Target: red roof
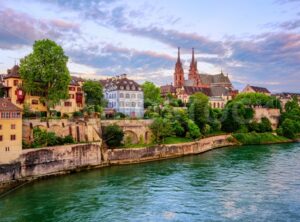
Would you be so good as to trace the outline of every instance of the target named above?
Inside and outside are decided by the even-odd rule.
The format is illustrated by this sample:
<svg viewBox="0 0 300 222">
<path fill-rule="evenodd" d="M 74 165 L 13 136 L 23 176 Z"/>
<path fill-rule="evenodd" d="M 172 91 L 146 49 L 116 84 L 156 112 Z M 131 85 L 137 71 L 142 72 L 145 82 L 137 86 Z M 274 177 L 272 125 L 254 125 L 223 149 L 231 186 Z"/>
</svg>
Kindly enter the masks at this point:
<svg viewBox="0 0 300 222">
<path fill-rule="evenodd" d="M 254 86 L 250 86 L 255 92 L 262 93 L 270 93 L 270 92 L 267 88 Z"/>
<path fill-rule="evenodd" d="M 0 111 L 21 111 L 21 109 L 19 108 L 7 99 L 5 98 L 0 98 Z"/>
</svg>

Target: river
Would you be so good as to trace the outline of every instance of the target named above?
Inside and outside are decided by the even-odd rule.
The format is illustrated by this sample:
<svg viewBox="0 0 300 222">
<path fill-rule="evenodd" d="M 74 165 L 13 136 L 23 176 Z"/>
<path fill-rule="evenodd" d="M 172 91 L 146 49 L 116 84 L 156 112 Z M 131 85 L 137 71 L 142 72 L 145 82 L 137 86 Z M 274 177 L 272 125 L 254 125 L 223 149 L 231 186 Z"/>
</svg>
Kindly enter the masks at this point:
<svg viewBox="0 0 300 222">
<path fill-rule="evenodd" d="M 53 178 L 28 184 L 7 195 L 0 199 L 0 221 L 81 221 L 138 221 L 277 221 L 300 221 L 300 143 L 295 144 L 231 147 L 214 150 L 200 155 L 133 165 L 117 166 Z"/>
</svg>

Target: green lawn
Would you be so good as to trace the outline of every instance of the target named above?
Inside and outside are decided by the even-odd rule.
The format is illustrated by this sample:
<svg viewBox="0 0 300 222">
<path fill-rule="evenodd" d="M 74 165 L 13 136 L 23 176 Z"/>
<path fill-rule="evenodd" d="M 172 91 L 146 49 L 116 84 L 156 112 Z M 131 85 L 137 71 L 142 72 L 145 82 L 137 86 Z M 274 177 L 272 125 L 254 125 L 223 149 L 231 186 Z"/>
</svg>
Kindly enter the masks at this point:
<svg viewBox="0 0 300 222">
<path fill-rule="evenodd" d="M 175 137 L 168 137 L 166 138 L 165 139 L 163 144 L 173 144 L 182 143 L 191 142 L 194 140 L 189 138 Z"/>
<path fill-rule="evenodd" d="M 233 134 L 234 139 L 235 138 L 241 143 L 245 145 L 252 145 L 261 144 L 276 143 L 289 142 L 290 140 L 284 137 L 272 134 L 273 133 L 237 133 Z"/>
</svg>

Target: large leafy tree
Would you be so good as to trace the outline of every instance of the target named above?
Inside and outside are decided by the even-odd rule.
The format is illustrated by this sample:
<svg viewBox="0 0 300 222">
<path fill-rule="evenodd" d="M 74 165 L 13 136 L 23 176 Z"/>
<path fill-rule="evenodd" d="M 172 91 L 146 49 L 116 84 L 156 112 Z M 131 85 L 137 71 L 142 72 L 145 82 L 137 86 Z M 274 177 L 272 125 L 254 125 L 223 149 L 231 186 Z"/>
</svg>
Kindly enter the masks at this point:
<svg viewBox="0 0 300 222">
<path fill-rule="evenodd" d="M 86 103 L 89 105 L 103 105 L 105 101 L 104 98 L 103 93 L 103 89 L 100 83 L 99 82 L 88 80 L 90 81 L 86 81 L 83 85 L 83 89 L 85 93 L 85 95 Z"/>
<path fill-rule="evenodd" d="M 188 110 L 189 116 L 197 125 L 200 129 L 202 132 L 209 120 L 209 101 L 207 96 L 202 93 L 196 93 L 190 97 L 188 106 L 189 106 Z"/>
<path fill-rule="evenodd" d="M 151 105 L 158 104 L 162 102 L 162 100 L 160 92 L 160 88 L 155 85 L 154 83 L 147 81 L 146 80 L 141 86 L 143 90 L 144 94 L 144 99 L 145 107 L 147 107 Z"/>
<path fill-rule="evenodd" d="M 159 118 L 154 119 L 153 123 L 148 127 L 151 129 L 154 139 L 155 142 L 159 143 L 164 142 L 164 139 L 169 136 L 173 135 L 173 131 L 172 126 L 169 119 L 165 118 L 157 117 Z"/>
<path fill-rule="evenodd" d="M 33 52 L 26 56 L 25 58 L 21 59 L 20 66 L 20 74 L 23 81 L 23 87 L 27 93 L 32 93 L 40 95 L 40 101 L 46 104 L 48 112 L 52 108 L 59 103 L 61 99 L 68 99 L 68 86 L 71 79 L 69 71 L 66 64 L 67 64 L 68 58 L 64 53 L 63 48 L 55 43 L 55 42 L 48 39 L 43 40 L 35 41 L 33 48 Z"/>
</svg>

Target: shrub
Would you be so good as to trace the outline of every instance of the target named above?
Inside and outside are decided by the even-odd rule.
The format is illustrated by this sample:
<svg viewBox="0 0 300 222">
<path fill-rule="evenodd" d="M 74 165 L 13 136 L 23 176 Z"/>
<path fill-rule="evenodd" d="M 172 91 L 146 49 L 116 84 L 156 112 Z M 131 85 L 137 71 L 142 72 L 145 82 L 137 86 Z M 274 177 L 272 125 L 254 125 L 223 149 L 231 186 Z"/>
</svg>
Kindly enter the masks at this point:
<svg viewBox="0 0 300 222">
<path fill-rule="evenodd" d="M 103 138 L 106 143 L 109 147 L 116 147 L 120 146 L 124 136 L 124 133 L 120 126 L 113 124 L 115 125 L 110 125 L 104 128 L 103 133 Z"/>
<path fill-rule="evenodd" d="M 295 139 L 297 135 L 296 132 L 297 131 L 296 126 L 292 120 L 288 119 L 284 120 L 284 121 L 281 126 L 282 130 L 282 135 L 286 137 L 291 139 Z"/>
<path fill-rule="evenodd" d="M 76 112 L 73 112 L 73 117 L 76 118 L 83 117 L 83 112 L 78 111 L 74 111 Z"/>
<path fill-rule="evenodd" d="M 75 143 L 74 138 L 70 135 L 68 135 L 64 137 L 63 140 L 64 144 L 71 144 Z"/>
<path fill-rule="evenodd" d="M 62 118 L 68 119 L 69 117 L 70 116 L 66 113 L 63 113 Z"/>
</svg>

